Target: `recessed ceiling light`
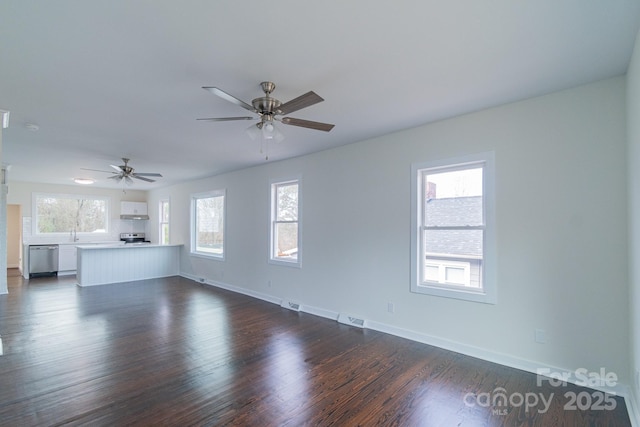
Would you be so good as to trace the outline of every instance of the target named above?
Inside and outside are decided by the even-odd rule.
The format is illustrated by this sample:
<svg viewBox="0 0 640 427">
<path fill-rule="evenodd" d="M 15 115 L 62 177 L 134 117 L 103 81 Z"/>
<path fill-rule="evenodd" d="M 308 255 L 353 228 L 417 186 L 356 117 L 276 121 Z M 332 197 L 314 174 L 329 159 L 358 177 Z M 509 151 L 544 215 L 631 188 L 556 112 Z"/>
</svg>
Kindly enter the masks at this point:
<svg viewBox="0 0 640 427">
<path fill-rule="evenodd" d="M 75 183 L 85 185 L 89 185 L 94 183 L 95 182 L 93 179 L 83 178 L 75 178 L 74 181 Z"/>
</svg>

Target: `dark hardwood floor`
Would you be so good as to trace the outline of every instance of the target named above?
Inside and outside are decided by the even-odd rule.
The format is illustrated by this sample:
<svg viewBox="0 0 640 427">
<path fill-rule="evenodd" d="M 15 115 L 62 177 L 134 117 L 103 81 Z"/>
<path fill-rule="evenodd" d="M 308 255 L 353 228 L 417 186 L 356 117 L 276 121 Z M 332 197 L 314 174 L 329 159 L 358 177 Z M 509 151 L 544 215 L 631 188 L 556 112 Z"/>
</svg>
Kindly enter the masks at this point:
<svg viewBox="0 0 640 427">
<path fill-rule="evenodd" d="M 535 375 L 375 331 L 359 329 L 307 314 L 293 312 L 272 304 L 177 277 L 84 288 L 76 287 L 75 277 L 41 278 L 26 281 L 19 277 L 9 277 L 9 295 L 0 295 L 0 334 L 5 352 L 0 358 L 0 426 L 52 426 L 65 425 L 122 426 L 126 425 L 203 426 L 237 425 L 248 426 L 631 426 L 623 399 L 606 397 L 611 409 L 571 410 L 571 392 L 595 404 L 597 392 L 575 386 L 551 387 L 546 381 L 538 387 Z M 550 402 L 534 404 L 533 396 Z"/>
</svg>

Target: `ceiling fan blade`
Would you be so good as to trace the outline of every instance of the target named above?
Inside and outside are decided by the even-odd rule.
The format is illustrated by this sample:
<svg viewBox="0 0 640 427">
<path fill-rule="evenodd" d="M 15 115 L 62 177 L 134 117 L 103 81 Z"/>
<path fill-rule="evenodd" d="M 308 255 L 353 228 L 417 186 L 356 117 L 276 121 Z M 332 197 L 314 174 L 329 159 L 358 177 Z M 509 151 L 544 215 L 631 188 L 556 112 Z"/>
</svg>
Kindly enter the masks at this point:
<svg viewBox="0 0 640 427">
<path fill-rule="evenodd" d="M 139 173 L 135 172 L 137 173 L 133 173 L 133 176 L 149 176 L 158 177 L 162 177 L 162 175 L 158 173 Z"/>
<path fill-rule="evenodd" d="M 253 112 L 257 111 L 250 105 L 227 93 L 216 87 L 204 87 L 202 88 L 220 97 L 241 107 Z"/>
<path fill-rule="evenodd" d="M 324 101 L 324 99 L 312 91 L 310 91 L 298 97 L 283 104 L 277 109 L 279 114 L 285 115 L 299 110 L 310 106 L 320 102 Z"/>
<path fill-rule="evenodd" d="M 223 121 L 244 120 L 253 120 L 257 118 L 255 117 L 225 117 L 221 118 L 199 118 L 195 120 L 210 121 Z"/>
<path fill-rule="evenodd" d="M 107 178 L 109 179 L 113 179 L 119 181 L 124 177 L 121 175 L 115 174 Z"/>
<path fill-rule="evenodd" d="M 139 174 L 133 174 L 132 177 L 143 181 L 150 182 L 155 182 L 155 180 L 144 177 Z M 132 182 L 129 177 L 125 177 L 129 179 L 128 180 L 127 182 Z"/>
<path fill-rule="evenodd" d="M 114 165 L 108 165 L 119 172 L 117 173 L 122 172 L 122 168 L 118 166 Z"/>
<path fill-rule="evenodd" d="M 101 170 L 86 168 L 80 168 L 81 170 L 94 171 L 102 172 L 107 173 L 115 174 L 117 172 Z"/>
<path fill-rule="evenodd" d="M 290 125 L 308 128 L 316 130 L 319 130 L 327 132 L 332 130 L 335 125 L 307 120 L 288 117 L 281 118 L 281 122 L 285 124 Z"/>
</svg>

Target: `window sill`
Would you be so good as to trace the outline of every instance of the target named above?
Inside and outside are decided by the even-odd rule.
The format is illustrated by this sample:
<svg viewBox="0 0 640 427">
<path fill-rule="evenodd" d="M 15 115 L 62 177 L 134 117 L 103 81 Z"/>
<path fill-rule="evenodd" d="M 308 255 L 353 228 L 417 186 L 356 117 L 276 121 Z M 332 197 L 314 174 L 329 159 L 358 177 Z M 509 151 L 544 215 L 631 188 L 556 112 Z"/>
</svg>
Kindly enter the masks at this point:
<svg viewBox="0 0 640 427">
<path fill-rule="evenodd" d="M 273 265 L 277 265 L 296 268 L 301 268 L 301 265 L 300 261 L 289 261 L 277 259 L 268 259 L 268 263 Z"/>
<path fill-rule="evenodd" d="M 415 293 L 462 300 L 490 304 L 497 304 L 496 296 L 485 291 L 479 290 L 464 289 L 456 287 L 437 286 L 437 285 L 432 286 L 426 285 L 413 285 L 411 291 Z"/>
<path fill-rule="evenodd" d="M 225 260 L 224 255 L 219 255 L 211 254 L 200 252 L 192 252 L 194 251 L 190 252 L 190 256 L 197 257 L 197 258 L 210 259 L 219 261 L 223 261 Z"/>
</svg>

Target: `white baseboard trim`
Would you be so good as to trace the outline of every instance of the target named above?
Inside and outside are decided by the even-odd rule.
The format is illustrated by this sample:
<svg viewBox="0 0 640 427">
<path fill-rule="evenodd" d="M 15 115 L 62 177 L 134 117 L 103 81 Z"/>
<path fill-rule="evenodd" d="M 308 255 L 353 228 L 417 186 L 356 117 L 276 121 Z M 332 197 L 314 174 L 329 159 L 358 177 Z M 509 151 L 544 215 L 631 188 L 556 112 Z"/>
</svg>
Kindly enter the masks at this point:
<svg viewBox="0 0 640 427">
<path fill-rule="evenodd" d="M 60 271 L 58 272 L 58 276 L 76 275 L 76 271 L 75 270 L 73 271 Z"/>
<path fill-rule="evenodd" d="M 184 273 L 180 273 L 180 276 L 195 281 L 195 282 L 208 285 L 253 297 L 262 300 L 275 304 L 280 305 L 282 300 L 282 299 L 266 294 L 258 292 L 248 289 L 239 287 L 222 282 L 218 281 L 212 281 L 208 279 L 204 279 L 188 274 Z"/>
<path fill-rule="evenodd" d="M 573 370 L 545 364 L 473 346 L 397 327 L 374 321 L 367 321 L 367 327 L 371 329 L 441 348 L 484 360 L 490 362 L 536 374 L 548 377 L 544 372 L 554 373 L 567 373 L 567 382 L 582 386 L 579 378 L 577 378 Z M 595 386 L 589 385 L 588 387 L 592 389 L 625 397 L 628 393 L 628 387 L 622 383 L 617 383 L 614 387 L 600 386 Z"/>
<path fill-rule="evenodd" d="M 568 373 L 567 381 L 580 386 L 585 385 L 577 382 L 573 371 L 565 368 L 561 368 L 488 350 L 481 348 L 405 329 L 379 322 L 366 320 L 366 328 L 455 352 L 479 359 L 539 375 L 539 371 L 554 373 Z M 633 427 L 640 427 L 640 420 L 636 397 L 631 387 L 623 383 L 618 383 L 613 387 L 588 386 L 589 388 L 623 397 L 626 405 L 629 417 Z M 220 282 L 215 282 L 181 272 L 181 276 L 199 283 L 206 284 L 249 296 L 279 305 L 282 303 L 283 299 L 266 294 Z M 326 309 L 310 306 L 300 302 L 302 312 L 337 321 L 340 313 Z"/>
<path fill-rule="evenodd" d="M 339 313 L 324 309 L 305 305 L 302 306 L 302 311 L 310 314 L 325 318 L 332 320 L 337 321 L 339 316 Z"/>
</svg>

